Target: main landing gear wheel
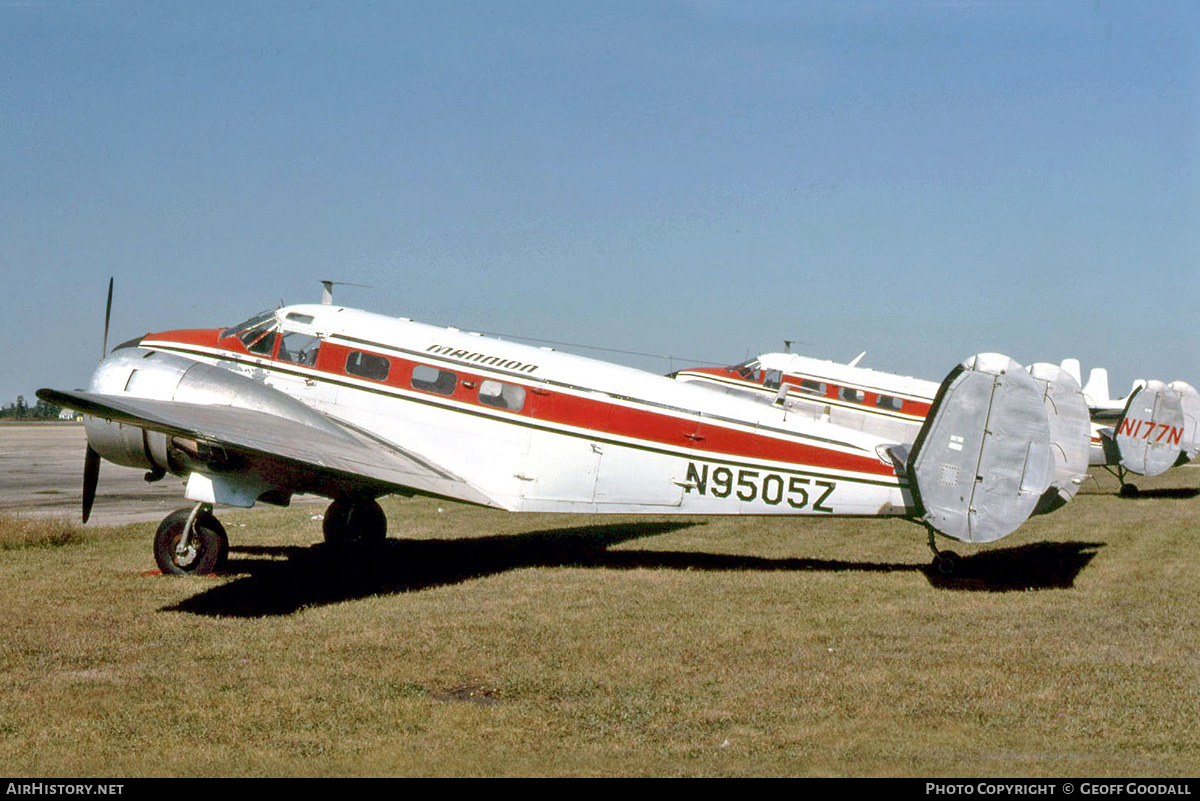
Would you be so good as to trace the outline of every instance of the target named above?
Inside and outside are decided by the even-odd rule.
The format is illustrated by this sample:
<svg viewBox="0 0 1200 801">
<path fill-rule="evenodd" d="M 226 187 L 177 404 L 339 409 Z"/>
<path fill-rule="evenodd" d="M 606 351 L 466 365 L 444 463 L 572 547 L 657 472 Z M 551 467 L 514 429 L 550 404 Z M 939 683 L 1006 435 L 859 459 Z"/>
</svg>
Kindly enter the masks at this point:
<svg viewBox="0 0 1200 801">
<path fill-rule="evenodd" d="M 354 546 L 382 544 L 386 540 L 387 524 L 386 516 L 379 504 L 372 498 L 341 498 L 332 501 L 325 514 L 323 524 L 323 531 L 326 543 L 336 546 Z"/>
<path fill-rule="evenodd" d="M 154 540 L 154 554 L 156 563 L 164 574 L 183 575 L 201 575 L 214 572 L 225 564 L 228 552 L 228 542 L 226 532 L 211 512 L 211 507 L 205 504 L 197 508 L 185 508 L 177 510 L 166 517 L 158 527 Z M 191 533 L 185 538 L 184 534 L 191 520 Z"/>
<path fill-rule="evenodd" d="M 1120 488 L 1118 495 L 1122 498 L 1130 499 L 1139 497 L 1140 492 L 1138 487 L 1132 484 L 1127 483 L 1123 483 Z"/>
</svg>

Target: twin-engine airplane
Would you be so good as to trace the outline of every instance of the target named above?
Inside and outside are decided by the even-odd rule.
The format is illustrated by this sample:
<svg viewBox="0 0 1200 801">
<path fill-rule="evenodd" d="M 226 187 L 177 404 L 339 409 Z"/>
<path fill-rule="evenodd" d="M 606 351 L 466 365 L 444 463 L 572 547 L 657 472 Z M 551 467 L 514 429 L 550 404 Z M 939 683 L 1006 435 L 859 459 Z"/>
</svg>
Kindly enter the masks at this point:
<svg viewBox="0 0 1200 801">
<path fill-rule="evenodd" d="M 1121 495 L 1134 497 L 1138 489 L 1125 481 L 1129 474 L 1153 476 L 1200 456 L 1200 392 L 1184 382 L 1136 381 L 1127 397 L 1113 400 L 1109 395 L 1107 370 L 1092 369 L 1087 384 L 1080 388 L 1080 364 L 1072 358 L 1058 366 L 1038 363 L 1029 368 L 1031 375 L 1072 400 L 1050 417 L 1060 427 L 1070 420 L 1071 434 L 1058 437 L 1060 470 L 1067 483 L 1061 488 L 1072 496 L 1090 465 L 1102 466 L 1121 480 Z M 899 443 L 916 441 L 939 389 L 937 383 L 857 366 L 863 353 L 848 365 L 789 353 L 767 353 L 729 368 L 695 368 L 676 372 L 676 379 L 783 405 L 835 424 L 895 438 Z M 1066 452 L 1066 447 L 1090 441 L 1085 451 Z M 1086 416 L 1080 414 L 1080 396 Z"/>
<path fill-rule="evenodd" d="M 994 541 L 1014 531 L 1038 507 L 1068 492 L 1074 466 L 1064 473 L 1058 454 L 1087 448 L 1086 411 L 1079 396 L 995 353 L 976 356 L 954 368 L 940 387 L 891 395 L 892 414 L 914 427 L 916 437 L 877 431 L 746 397 L 584 357 L 329 304 L 277 307 L 230 328 L 164 331 L 126 342 L 104 357 L 86 391 L 39 390 L 39 398 L 84 413 L 87 433 L 83 509 L 85 522 L 94 499 L 100 458 L 148 470 L 147 481 L 173 474 L 186 478 L 185 497 L 194 504 L 165 517 L 154 538 L 155 560 L 165 573 L 205 573 L 220 567 L 228 550 L 227 537 L 212 511 L 214 505 L 287 504 L 294 493 L 316 493 L 332 500 L 324 519 L 324 536 L 329 543 L 382 541 L 387 521 L 376 499 L 387 494 L 436 496 L 513 511 L 709 515 L 900 516 L 925 525 L 939 567 L 951 569 L 955 556 L 937 550 L 934 533 L 971 544 Z M 1083 415 L 1081 434 L 1071 415 Z"/>
</svg>

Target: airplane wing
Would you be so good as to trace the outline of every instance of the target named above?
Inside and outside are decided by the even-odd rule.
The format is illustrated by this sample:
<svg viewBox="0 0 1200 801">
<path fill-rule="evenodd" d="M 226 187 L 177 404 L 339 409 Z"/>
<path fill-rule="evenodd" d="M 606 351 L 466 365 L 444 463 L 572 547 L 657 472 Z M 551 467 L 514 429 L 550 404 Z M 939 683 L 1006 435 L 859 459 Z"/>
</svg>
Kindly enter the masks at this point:
<svg viewBox="0 0 1200 801">
<path fill-rule="evenodd" d="M 104 419 L 199 442 L 240 456 L 252 471 L 292 492 L 317 491 L 323 486 L 352 487 L 434 495 L 500 508 L 508 507 L 425 457 L 376 438 L 326 416 L 330 424 L 320 428 L 266 412 L 239 407 L 158 400 L 75 391 L 39 390 L 38 395 L 46 401 Z"/>
</svg>

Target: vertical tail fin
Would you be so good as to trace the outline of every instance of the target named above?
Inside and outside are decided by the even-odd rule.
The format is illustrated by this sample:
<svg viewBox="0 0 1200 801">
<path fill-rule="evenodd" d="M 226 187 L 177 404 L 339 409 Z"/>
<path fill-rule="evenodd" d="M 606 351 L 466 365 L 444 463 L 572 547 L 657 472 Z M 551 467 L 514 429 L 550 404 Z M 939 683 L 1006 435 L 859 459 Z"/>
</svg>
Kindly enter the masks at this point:
<svg viewBox="0 0 1200 801">
<path fill-rule="evenodd" d="M 1078 359 L 1068 358 L 1061 361 L 1061 368 L 1071 376 L 1077 383 L 1082 384 L 1082 379 L 1081 366 Z"/>
<path fill-rule="evenodd" d="M 1015 530 L 1029 517 L 1054 480 L 1055 468 L 1050 427 L 1042 392 L 1034 378 L 1013 360 L 998 354 L 978 354 L 955 368 L 943 382 L 910 454 L 907 470 L 923 522 L 945 536 L 964 542 L 982 543 L 1000 539 Z"/>
<path fill-rule="evenodd" d="M 1041 390 L 1050 428 L 1050 437 L 1055 464 L 1055 473 L 1050 486 L 1036 507 L 1035 514 L 1047 513 L 1060 507 L 1072 499 L 1086 477 L 1090 454 L 1091 426 L 1089 410 L 1079 384 L 1067 370 L 1049 363 L 1038 363 L 1027 368 Z"/>
<path fill-rule="evenodd" d="M 1161 381 L 1151 380 L 1144 387 L 1133 392 L 1126 404 L 1125 410 L 1113 432 L 1107 435 L 1115 446 L 1119 465 L 1136 474 L 1148 476 L 1158 475 L 1175 465 L 1183 451 L 1184 413 L 1180 393 Z"/>
<path fill-rule="evenodd" d="M 1088 380 L 1082 391 L 1089 407 L 1096 408 L 1103 408 L 1110 405 L 1112 400 L 1110 395 L 1108 371 L 1104 368 L 1094 368 L 1090 371 Z"/>
<path fill-rule="evenodd" d="M 1185 461 L 1193 461 L 1200 453 L 1200 393 L 1195 388 L 1183 381 L 1173 381 L 1168 386 L 1180 395 L 1182 410 L 1184 421 L 1184 431 L 1182 437 L 1182 454 L 1181 458 Z"/>
</svg>

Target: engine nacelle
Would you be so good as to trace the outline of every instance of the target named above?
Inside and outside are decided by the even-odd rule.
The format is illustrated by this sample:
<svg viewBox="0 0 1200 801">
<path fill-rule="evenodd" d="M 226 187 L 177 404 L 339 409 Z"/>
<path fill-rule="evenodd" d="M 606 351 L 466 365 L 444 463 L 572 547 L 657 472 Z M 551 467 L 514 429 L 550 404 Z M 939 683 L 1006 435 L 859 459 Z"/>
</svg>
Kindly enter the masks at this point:
<svg viewBox="0 0 1200 801">
<path fill-rule="evenodd" d="M 98 394 L 207 405 L 223 405 L 262 411 L 316 428 L 342 434 L 329 420 L 294 398 L 261 382 L 233 371 L 180 356 L 134 347 L 117 349 L 104 360 L 93 377 L 88 391 Z M 103 458 L 120 465 L 185 475 L 199 468 L 224 469 L 220 453 L 211 452 L 203 443 L 85 415 L 85 426 L 89 443 Z"/>
<path fill-rule="evenodd" d="M 105 459 L 119 465 L 156 471 L 160 470 L 172 472 L 168 438 L 164 433 L 148 431 L 135 426 L 112 422 L 91 416 L 85 416 L 84 420 L 88 443 Z"/>
</svg>

